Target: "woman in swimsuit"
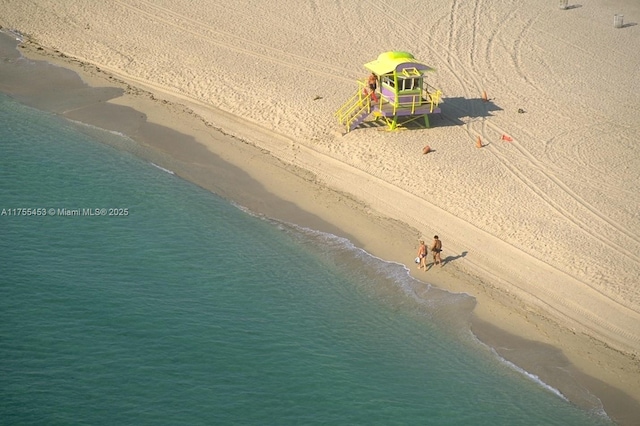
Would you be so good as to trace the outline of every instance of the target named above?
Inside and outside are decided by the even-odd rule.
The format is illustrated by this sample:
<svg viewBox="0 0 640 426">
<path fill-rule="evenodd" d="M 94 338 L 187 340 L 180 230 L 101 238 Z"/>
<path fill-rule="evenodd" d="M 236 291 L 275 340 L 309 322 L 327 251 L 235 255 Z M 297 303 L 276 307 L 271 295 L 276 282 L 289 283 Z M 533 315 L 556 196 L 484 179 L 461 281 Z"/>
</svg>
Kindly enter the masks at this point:
<svg viewBox="0 0 640 426">
<path fill-rule="evenodd" d="M 427 248 L 424 241 L 422 240 L 421 239 L 419 248 L 417 254 L 420 260 L 419 266 L 419 270 L 420 269 L 424 268 L 426 272 L 426 262 Z"/>
</svg>

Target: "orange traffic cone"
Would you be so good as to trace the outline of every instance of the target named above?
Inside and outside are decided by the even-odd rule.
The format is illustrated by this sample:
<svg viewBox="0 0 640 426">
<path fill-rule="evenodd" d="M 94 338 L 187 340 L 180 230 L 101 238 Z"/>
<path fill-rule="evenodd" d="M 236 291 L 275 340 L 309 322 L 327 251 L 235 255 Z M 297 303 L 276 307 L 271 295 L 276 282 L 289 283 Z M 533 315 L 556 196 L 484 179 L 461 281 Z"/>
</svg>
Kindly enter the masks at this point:
<svg viewBox="0 0 640 426">
<path fill-rule="evenodd" d="M 423 148 L 423 154 L 427 154 L 432 151 L 431 150 L 431 149 L 429 145 L 428 145 Z"/>
<path fill-rule="evenodd" d="M 477 148 L 481 148 L 483 147 L 482 143 L 481 138 L 480 136 L 477 136 L 476 142 L 476 146 Z"/>
</svg>

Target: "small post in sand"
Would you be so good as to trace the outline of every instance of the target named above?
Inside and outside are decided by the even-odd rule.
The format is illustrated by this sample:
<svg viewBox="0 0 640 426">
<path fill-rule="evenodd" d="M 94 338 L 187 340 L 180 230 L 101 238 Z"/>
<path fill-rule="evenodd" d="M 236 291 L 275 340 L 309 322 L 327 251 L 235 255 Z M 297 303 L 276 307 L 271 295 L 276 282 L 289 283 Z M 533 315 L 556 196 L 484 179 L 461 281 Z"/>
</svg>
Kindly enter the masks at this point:
<svg viewBox="0 0 640 426">
<path fill-rule="evenodd" d="M 621 28 L 624 26 L 623 21 L 623 19 L 624 15 L 619 14 L 615 14 L 614 17 L 614 27 L 617 28 Z"/>
</svg>

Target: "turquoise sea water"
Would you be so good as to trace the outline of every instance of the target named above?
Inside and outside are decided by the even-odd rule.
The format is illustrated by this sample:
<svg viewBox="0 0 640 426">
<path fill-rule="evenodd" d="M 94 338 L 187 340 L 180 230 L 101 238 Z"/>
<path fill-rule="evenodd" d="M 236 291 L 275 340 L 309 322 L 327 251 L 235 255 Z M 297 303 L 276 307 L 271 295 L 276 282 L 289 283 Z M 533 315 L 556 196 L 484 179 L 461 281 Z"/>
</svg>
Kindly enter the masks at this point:
<svg viewBox="0 0 640 426">
<path fill-rule="evenodd" d="M 597 425 L 610 423 L 597 415 L 577 409 L 552 390 L 506 364 L 471 336 L 464 317 L 473 303 L 471 297 L 440 291 L 411 279 L 403 265 L 387 263 L 366 254 L 340 238 L 258 217 L 137 157 L 99 141 L 79 126 L 21 105 L 0 94 L 0 419 L 2 424 L 130 424 L 308 425 Z M 103 139 L 119 138 L 118 146 L 134 143 L 124 137 L 103 133 Z"/>
</svg>

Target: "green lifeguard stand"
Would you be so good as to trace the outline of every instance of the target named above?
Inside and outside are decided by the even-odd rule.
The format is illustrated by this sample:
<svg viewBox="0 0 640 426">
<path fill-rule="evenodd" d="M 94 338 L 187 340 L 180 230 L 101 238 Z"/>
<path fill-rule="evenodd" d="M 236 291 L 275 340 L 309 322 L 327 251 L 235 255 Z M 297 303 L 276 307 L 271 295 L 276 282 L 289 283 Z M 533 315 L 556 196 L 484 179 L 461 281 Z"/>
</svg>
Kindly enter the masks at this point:
<svg viewBox="0 0 640 426">
<path fill-rule="evenodd" d="M 372 113 L 377 119 L 383 119 L 386 123 L 389 130 L 396 130 L 400 124 L 405 124 L 415 120 L 422 119 L 425 127 L 429 127 L 429 115 L 442 112 L 438 106 L 441 101 L 442 92 L 427 84 L 424 75 L 434 69 L 416 60 L 411 53 L 399 51 L 391 51 L 380 54 L 377 59 L 364 65 L 376 78 L 379 92 L 374 95 L 368 88 L 367 79 L 358 80 L 358 90 L 335 114 L 348 133 L 354 129 Z"/>
</svg>

